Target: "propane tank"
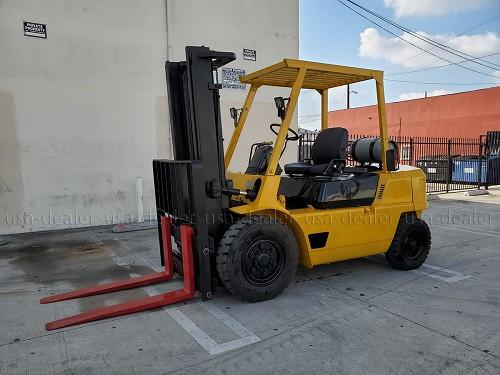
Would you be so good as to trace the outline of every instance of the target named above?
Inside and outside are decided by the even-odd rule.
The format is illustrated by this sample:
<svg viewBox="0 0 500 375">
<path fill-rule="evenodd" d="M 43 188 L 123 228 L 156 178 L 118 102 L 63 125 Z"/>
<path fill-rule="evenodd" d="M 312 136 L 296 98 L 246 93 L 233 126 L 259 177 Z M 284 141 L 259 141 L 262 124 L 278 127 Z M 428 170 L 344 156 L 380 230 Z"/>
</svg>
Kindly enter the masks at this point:
<svg viewBox="0 0 500 375">
<path fill-rule="evenodd" d="M 381 163 L 381 141 L 379 137 L 375 138 L 361 138 L 354 141 L 353 142 L 350 149 L 351 157 L 356 161 L 360 163 Z M 397 145 L 395 141 L 389 140 L 389 150 L 397 151 Z"/>
</svg>

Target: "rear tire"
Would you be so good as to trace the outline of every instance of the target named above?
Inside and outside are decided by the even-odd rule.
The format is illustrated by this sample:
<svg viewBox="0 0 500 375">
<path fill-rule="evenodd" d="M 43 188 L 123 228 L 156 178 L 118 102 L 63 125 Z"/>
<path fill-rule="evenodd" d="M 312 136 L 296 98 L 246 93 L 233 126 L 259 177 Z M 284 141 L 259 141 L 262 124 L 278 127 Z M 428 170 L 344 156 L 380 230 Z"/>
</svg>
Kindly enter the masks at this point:
<svg viewBox="0 0 500 375">
<path fill-rule="evenodd" d="M 428 225 L 422 220 L 415 217 L 415 215 L 402 215 L 399 222 L 394 238 L 390 247 L 385 256 L 389 264 L 394 268 L 404 270 L 411 270 L 419 268 L 423 264 L 427 258 L 431 247 L 431 234 Z"/>
<path fill-rule="evenodd" d="M 219 246 L 216 260 L 217 264 L 218 275 L 226 289 L 231 293 L 239 296 L 243 300 L 250 302 L 258 302 L 271 299 L 281 294 L 294 278 L 298 265 L 298 246 L 294 234 L 287 226 L 268 216 L 253 216 L 242 218 L 230 227 L 223 236 Z"/>
</svg>

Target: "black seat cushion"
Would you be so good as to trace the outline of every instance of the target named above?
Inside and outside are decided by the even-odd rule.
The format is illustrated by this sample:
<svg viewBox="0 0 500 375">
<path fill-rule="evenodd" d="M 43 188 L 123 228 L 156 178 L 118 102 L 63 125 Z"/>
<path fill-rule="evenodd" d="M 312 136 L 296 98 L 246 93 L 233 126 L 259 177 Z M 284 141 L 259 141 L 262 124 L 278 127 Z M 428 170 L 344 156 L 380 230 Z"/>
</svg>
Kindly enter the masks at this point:
<svg viewBox="0 0 500 375">
<path fill-rule="evenodd" d="M 286 174 L 295 175 L 308 175 L 308 170 L 312 168 L 312 165 L 307 163 L 303 163 L 297 162 L 299 163 L 290 163 L 285 165 L 284 168 Z"/>
<path fill-rule="evenodd" d="M 338 172 L 345 163 L 347 157 L 348 137 L 348 131 L 344 128 L 338 127 L 325 129 L 319 132 L 311 148 L 311 154 L 313 163 L 291 163 L 285 165 L 285 173 L 292 175 L 296 175 L 315 176 L 325 174 L 330 175 Z"/>
<path fill-rule="evenodd" d="M 316 176 L 324 174 L 327 175 L 331 175 L 338 172 L 336 165 L 328 163 L 325 163 L 321 164 L 314 164 L 310 169 L 307 174 L 311 176 Z"/>
<path fill-rule="evenodd" d="M 312 165 L 307 163 L 302 163 L 290 163 L 285 165 L 284 168 L 286 174 L 293 175 L 316 176 L 324 174 L 330 174 L 338 172 L 336 166 L 329 163 L 317 164 Z"/>
</svg>

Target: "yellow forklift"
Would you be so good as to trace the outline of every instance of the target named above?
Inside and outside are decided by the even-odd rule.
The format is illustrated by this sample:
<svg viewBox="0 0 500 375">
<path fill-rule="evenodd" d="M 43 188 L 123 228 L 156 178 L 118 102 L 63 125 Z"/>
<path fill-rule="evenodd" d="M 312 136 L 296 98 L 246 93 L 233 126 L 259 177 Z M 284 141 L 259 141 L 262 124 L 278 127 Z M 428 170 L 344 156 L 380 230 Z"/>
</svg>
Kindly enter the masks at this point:
<svg viewBox="0 0 500 375">
<path fill-rule="evenodd" d="M 230 207 L 229 211 L 240 219 L 225 232 L 217 252 L 217 269 L 223 284 L 230 292 L 250 301 L 259 301 L 272 298 L 281 293 L 295 274 L 297 263 L 308 268 L 322 264 L 384 253 L 390 265 L 399 269 L 408 270 L 420 267 L 428 256 L 431 240 L 429 228 L 421 218 L 422 212 L 427 206 L 425 176 L 420 169 L 406 166 L 397 168 L 397 145 L 388 139 L 382 71 L 334 65 L 290 59 L 286 59 L 274 65 L 242 77 L 241 82 L 251 85 L 247 97 L 225 155 L 225 168 L 229 165 L 257 91 L 265 86 L 290 87 L 290 98 L 274 98 L 281 122 L 270 126 L 270 130 L 277 135 L 274 147 L 264 143 L 255 152 L 246 173 L 226 172 L 226 177 L 237 190 L 253 192 L 254 198 L 243 195 L 233 196 L 241 204 Z M 357 139 L 349 146 L 347 129 L 341 128 L 328 128 L 328 89 L 369 80 L 374 80 L 378 103 L 378 121 L 380 137 Z M 311 161 L 286 164 L 282 174 L 279 160 L 286 143 L 298 139 L 298 134 L 289 127 L 302 89 L 315 89 L 321 96 L 321 128 L 311 148 Z M 348 156 L 358 165 L 347 166 Z"/>
<path fill-rule="evenodd" d="M 233 294 L 251 303 L 275 298 L 290 284 L 299 265 L 309 268 L 323 264 L 384 253 L 391 267 L 404 270 L 416 269 L 426 261 L 431 245 L 431 236 L 428 226 L 420 217 L 427 206 L 425 175 L 419 168 L 398 165 L 397 145 L 388 139 L 382 71 L 289 59 L 242 77 L 241 82 L 250 86 L 242 109 L 230 108 L 235 128 L 224 155 L 219 97 L 220 84 L 217 80 L 217 69 L 235 59 L 234 53 L 213 51 L 206 47 L 186 47 L 186 61 L 166 63 L 166 72 L 175 160 L 154 160 L 153 165 L 161 258 L 164 272 L 96 286 L 45 298 L 41 302 L 46 303 L 127 289 L 167 280 L 173 277 L 174 270 L 184 278 L 184 287 L 179 290 L 86 312 L 48 324 L 48 330 L 167 305 L 192 298 L 198 290 L 203 300 L 209 299 L 220 283 Z M 328 89 L 333 88 L 373 79 L 377 93 L 379 137 L 358 139 L 349 144 L 348 130 L 341 128 L 328 128 Z M 278 97 L 274 100 L 279 121 L 270 125 L 270 131 L 275 134 L 274 142 L 263 141 L 252 146 L 248 166 L 243 174 L 227 171 L 257 92 L 267 86 L 290 88 L 289 98 Z M 311 147 L 311 159 L 280 166 L 279 162 L 287 143 L 299 140 L 299 135 L 290 127 L 301 89 L 314 89 L 321 95 L 321 129 Z"/>
</svg>

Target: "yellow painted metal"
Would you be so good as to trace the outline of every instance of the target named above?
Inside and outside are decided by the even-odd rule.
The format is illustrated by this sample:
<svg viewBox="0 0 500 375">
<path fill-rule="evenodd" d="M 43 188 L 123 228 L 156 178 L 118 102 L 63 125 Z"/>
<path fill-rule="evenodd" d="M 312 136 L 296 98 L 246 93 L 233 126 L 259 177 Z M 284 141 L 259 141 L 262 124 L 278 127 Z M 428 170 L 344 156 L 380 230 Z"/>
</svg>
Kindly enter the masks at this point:
<svg viewBox="0 0 500 375">
<path fill-rule="evenodd" d="M 242 196 L 232 198 L 241 202 L 237 205 L 229 209 L 236 215 L 274 215 L 289 226 L 293 231 L 299 245 L 300 264 L 307 267 L 386 252 L 393 239 L 401 213 L 414 212 L 419 218 L 428 205 L 425 190 L 425 175 L 420 169 L 413 167 L 402 167 L 396 171 L 386 171 L 386 151 L 388 147 L 388 138 L 384 97 L 383 72 L 380 71 L 286 59 L 279 63 L 242 77 L 241 81 L 252 85 L 226 155 L 225 165 L 228 165 L 241 132 L 257 89 L 261 85 L 292 87 L 290 101 L 275 142 L 274 149 L 265 175 L 253 175 L 240 173 L 226 172 L 226 177 L 232 181 L 234 188 L 242 190 L 250 189 L 258 184 L 260 187 L 256 198 L 251 201 Z M 371 205 L 351 208 L 317 209 L 311 206 L 298 209 L 286 209 L 286 197 L 279 194 L 280 176 L 275 173 L 301 88 L 314 88 L 322 95 L 322 129 L 327 127 L 328 88 L 366 80 L 373 78 L 376 82 L 380 135 L 382 142 L 382 158 L 384 168 L 378 172 L 379 178 L 376 197 Z M 311 249 L 309 235 L 326 231 L 329 235 L 325 246 L 317 249 Z"/>
<path fill-rule="evenodd" d="M 225 153 L 224 160 L 226 171 L 234 153 L 237 144 L 240 136 L 245 124 L 247 118 L 252 104 L 258 89 L 260 85 L 252 84 L 248 93 L 243 107 L 236 127 L 233 133 L 229 144 Z"/>
<path fill-rule="evenodd" d="M 290 124 L 296 108 L 300 91 L 306 72 L 306 68 L 301 68 L 298 73 L 291 91 L 285 117 L 282 122 L 276 139 L 271 157 L 269 161 L 267 170 L 265 175 L 274 175 L 279 162 L 280 157 L 285 143 L 285 139 L 287 135 Z"/>
<path fill-rule="evenodd" d="M 324 89 L 342 86 L 375 78 L 382 71 L 336 65 L 291 59 L 284 59 L 283 61 L 240 78 L 241 83 L 266 85 L 268 86 L 291 87 L 294 85 L 299 69 L 306 69 L 307 73 L 301 87 L 311 89 Z"/>
<path fill-rule="evenodd" d="M 385 103 L 385 99 L 383 81 L 383 73 L 381 73 L 379 77 L 376 78 L 376 88 L 378 107 L 377 105 L 378 111 L 379 128 L 381 143 L 381 158 L 383 170 L 387 171 L 387 156 L 386 152 L 388 149 L 388 138 L 387 125 Z"/>
<path fill-rule="evenodd" d="M 327 128 L 328 128 L 328 89 L 324 89 L 322 90 L 321 91 L 321 129 L 323 130 Z"/>
<path fill-rule="evenodd" d="M 384 185 L 383 194 L 377 197 L 372 205 L 348 208 L 324 209 L 316 209 L 310 206 L 306 208 L 287 210 L 284 203 L 278 198 L 278 192 L 280 176 L 261 176 L 229 173 L 228 178 L 232 179 L 235 187 L 240 189 L 247 188 L 254 183 L 257 179 L 261 179 L 261 187 L 255 200 L 244 205 L 233 207 L 229 210 L 238 215 L 272 215 L 284 222 L 293 230 L 299 245 L 299 259 L 301 265 L 310 268 L 316 265 L 377 254 L 386 252 L 392 242 L 401 213 L 415 212 L 420 216 L 421 211 L 427 207 L 424 188 L 422 196 L 424 201 L 414 203 L 413 194 L 422 188 L 421 181 L 426 178 L 420 169 L 412 167 L 407 167 L 394 172 L 379 172 L 378 190 Z M 312 249 L 308 239 L 308 235 L 321 232 L 329 232 L 328 240 L 325 246 L 319 249 Z"/>
</svg>

